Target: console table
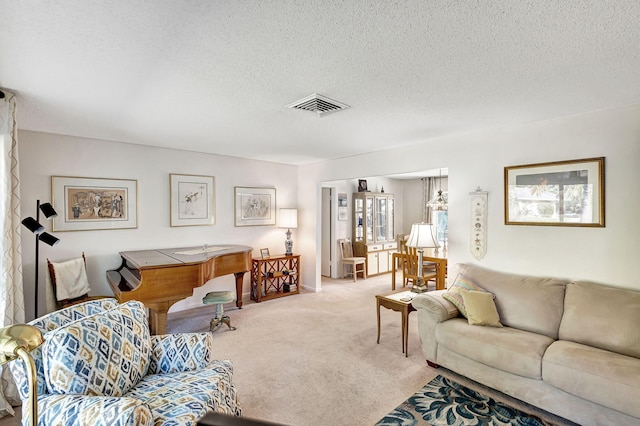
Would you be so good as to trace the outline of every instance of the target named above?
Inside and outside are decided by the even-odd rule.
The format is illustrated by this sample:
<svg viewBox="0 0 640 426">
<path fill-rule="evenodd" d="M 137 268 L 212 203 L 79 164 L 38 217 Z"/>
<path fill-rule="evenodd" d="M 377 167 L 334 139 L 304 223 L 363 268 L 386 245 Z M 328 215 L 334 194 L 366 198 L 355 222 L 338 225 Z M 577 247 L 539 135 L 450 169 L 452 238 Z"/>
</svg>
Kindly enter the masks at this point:
<svg viewBox="0 0 640 426">
<path fill-rule="evenodd" d="M 298 294 L 300 290 L 300 255 L 296 254 L 288 255 L 283 254 L 281 255 L 273 255 L 263 259 L 252 259 L 251 285 L 251 299 L 258 303 L 264 300 L 268 300 L 293 294 Z"/>
</svg>

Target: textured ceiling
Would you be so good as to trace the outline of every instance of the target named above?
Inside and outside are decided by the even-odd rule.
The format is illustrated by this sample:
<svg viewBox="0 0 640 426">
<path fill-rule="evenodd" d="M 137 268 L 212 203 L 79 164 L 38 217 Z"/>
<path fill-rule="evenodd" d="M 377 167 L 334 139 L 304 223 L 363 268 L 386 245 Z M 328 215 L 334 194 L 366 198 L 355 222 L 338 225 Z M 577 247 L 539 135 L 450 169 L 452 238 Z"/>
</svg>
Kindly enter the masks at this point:
<svg viewBox="0 0 640 426">
<path fill-rule="evenodd" d="M 17 93 L 19 105 L 18 128 L 297 164 L 302 164 L 417 143 L 436 137 L 640 103 L 640 0 L 437 1 L 413 0 L 400 1 L 170 0 L 91 0 L 25 1 L 0 0 L 0 86 Z M 285 106 L 315 92 L 352 107 L 323 117 Z"/>
</svg>

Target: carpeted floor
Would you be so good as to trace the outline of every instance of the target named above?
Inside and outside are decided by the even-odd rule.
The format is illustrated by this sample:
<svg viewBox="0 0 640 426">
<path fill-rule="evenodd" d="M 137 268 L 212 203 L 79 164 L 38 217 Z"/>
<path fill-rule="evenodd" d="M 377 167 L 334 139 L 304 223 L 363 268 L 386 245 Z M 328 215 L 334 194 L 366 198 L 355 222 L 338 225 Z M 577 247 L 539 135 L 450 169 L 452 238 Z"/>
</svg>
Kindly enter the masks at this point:
<svg viewBox="0 0 640 426">
<path fill-rule="evenodd" d="M 319 293 L 306 292 L 257 304 L 246 297 L 241 310 L 226 304 L 225 310 L 238 330 L 230 331 L 224 326 L 214 333 L 215 349 L 217 358 L 232 359 L 234 366 L 234 376 L 244 416 L 293 426 L 342 425 L 371 425 L 437 375 L 436 370 L 427 366 L 420 349 L 416 313 L 409 316 L 409 358 L 403 356 L 401 344 L 401 320 L 400 313 L 381 308 L 381 342 L 376 344 L 377 325 L 375 295 L 390 290 L 390 274 L 363 280 L 323 280 L 323 291 Z M 168 332 L 207 331 L 213 311 L 213 306 L 169 315 Z"/>
</svg>

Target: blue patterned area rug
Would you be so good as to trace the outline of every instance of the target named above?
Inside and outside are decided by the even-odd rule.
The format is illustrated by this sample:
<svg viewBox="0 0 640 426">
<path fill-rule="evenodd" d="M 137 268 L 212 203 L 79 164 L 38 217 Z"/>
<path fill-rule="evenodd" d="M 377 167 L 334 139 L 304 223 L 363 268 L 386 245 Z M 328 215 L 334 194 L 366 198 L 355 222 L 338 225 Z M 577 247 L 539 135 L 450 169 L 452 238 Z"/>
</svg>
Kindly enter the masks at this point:
<svg viewBox="0 0 640 426">
<path fill-rule="evenodd" d="M 375 426 L 473 425 L 481 426 L 488 425 L 544 426 L 557 425 L 568 425 L 572 423 L 563 419 L 557 422 L 544 420 L 537 416 L 526 413 L 505 403 L 484 395 L 452 380 L 439 375 L 395 409 L 378 422 Z"/>
</svg>

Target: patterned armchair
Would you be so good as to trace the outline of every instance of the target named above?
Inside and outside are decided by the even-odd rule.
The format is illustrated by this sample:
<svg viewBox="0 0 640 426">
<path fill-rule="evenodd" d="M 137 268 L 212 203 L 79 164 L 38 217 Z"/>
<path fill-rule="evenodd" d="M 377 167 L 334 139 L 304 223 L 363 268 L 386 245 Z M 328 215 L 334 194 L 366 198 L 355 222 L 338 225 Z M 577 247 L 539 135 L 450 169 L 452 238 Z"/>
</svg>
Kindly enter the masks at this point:
<svg viewBox="0 0 640 426">
<path fill-rule="evenodd" d="M 241 412 L 232 380 L 233 371 L 231 361 L 217 361 L 212 359 L 212 337 L 210 333 L 189 333 L 170 335 L 151 336 L 148 331 L 146 310 L 140 302 L 129 302 L 119 305 L 115 299 L 102 299 L 83 303 L 49 314 L 29 323 L 43 331 L 45 342 L 39 349 L 32 352 L 37 370 L 39 425 L 60 425 L 83 424 L 112 426 L 127 425 L 196 425 L 198 420 L 210 411 L 239 416 Z M 22 361 L 15 361 L 9 364 L 24 403 L 28 399 L 28 388 Z M 23 425 L 28 423 L 28 410 L 23 410 Z"/>
</svg>

